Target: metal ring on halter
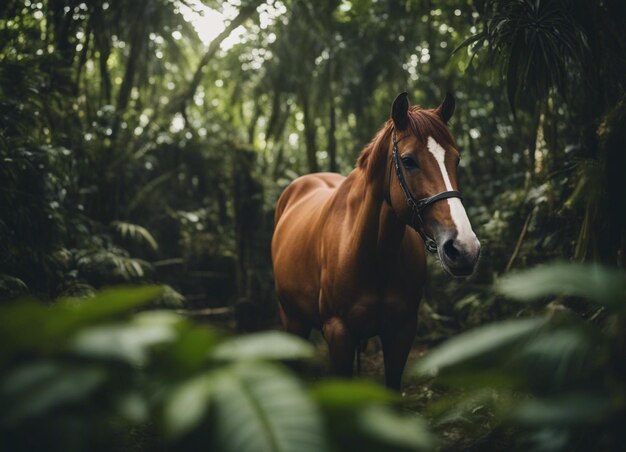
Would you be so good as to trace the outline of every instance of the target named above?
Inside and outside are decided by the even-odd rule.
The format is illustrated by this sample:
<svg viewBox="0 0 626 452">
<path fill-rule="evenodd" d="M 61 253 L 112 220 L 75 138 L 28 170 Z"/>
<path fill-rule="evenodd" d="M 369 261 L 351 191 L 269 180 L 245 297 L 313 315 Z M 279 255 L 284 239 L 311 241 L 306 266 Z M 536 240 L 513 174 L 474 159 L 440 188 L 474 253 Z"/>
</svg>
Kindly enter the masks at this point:
<svg viewBox="0 0 626 452">
<path fill-rule="evenodd" d="M 441 192 L 429 197 L 416 201 L 411 192 L 407 184 L 402 171 L 398 154 L 398 143 L 395 126 L 393 132 L 393 140 L 392 161 L 399 184 L 405 196 L 407 204 L 411 212 L 411 227 L 418 232 L 422 239 L 427 250 L 431 253 L 437 253 L 437 245 L 435 240 L 427 235 L 424 228 L 424 223 L 421 215 L 424 210 L 434 203 L 441 200 L 452 198 L 458 198 L 462 200 L 462 196 L 460 192 L 454 190 Z M 390 189 L 387 201 L 391 206 Z M 391 177 L 389 177 L 389 184 L 391 184 Z M 419 222 L 416 222 L 416 217 Z"/>
</svg>

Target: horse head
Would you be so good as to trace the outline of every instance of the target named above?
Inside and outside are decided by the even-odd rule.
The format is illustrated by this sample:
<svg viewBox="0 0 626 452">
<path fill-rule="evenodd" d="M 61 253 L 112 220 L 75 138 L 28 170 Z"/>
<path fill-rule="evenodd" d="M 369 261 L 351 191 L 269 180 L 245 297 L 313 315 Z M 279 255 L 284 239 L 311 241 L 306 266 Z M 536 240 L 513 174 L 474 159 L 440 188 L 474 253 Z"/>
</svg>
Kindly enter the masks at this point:
<svg viewBox="0 0 626 452">
<path fill-rule="evenodd" d="M 408 94 L 402 93 L 395 100 L 392 107 L 390 126 L 391 130 L 389 146 L 390 164 L 387 179 L 388 189 L 387 198 L 397 216 L 421 235 L 428 251 L 437 252 L 445 270 L 453 276 L 467 276 L 473 273 L 480 254 L 480 243 L 472 229 L 458 190 L 457 172 L 460 156 L 447 125 L 455 109 L 455 98 L 448 93 L 440 106 L 434 109 L 409 108 Z"/>
</svg>

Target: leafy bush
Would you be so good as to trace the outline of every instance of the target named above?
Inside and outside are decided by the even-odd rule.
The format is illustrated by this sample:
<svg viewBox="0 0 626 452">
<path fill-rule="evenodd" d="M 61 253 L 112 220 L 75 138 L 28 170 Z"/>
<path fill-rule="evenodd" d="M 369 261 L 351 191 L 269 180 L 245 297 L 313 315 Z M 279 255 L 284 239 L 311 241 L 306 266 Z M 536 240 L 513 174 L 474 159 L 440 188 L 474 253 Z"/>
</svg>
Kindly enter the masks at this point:
<svg viewBox="0 0 626 452">
<path fill-rule="evenodd" d="M 493 449 L 497 437 L 520 450 L 621 450 L 626 439 L 623 427 L 626 417 L 626 367 L 624 363 L 625 341 L 626 277 L 623 271 L 594 265 L 570 264 L 557 262 L 503 278 L 495 285 L 498 292 L 519 301 L 546 300 L 550 295 L 587 300 L 596 310 L 588 323 L 560 304 L 551 304 L 552 314 L 527 318 L 511 319 L 482 326 L 455 337 L 433 350 L 417 363 L 413 370 L 418 377 L 432 379 L 433 386 L 446 389 L 447 395 L 429 407 L 436 428 L 456 429 L 466 434 L 473 447 L 490 438 Z"/>
<path fill-rule="evenodd" d="M 212 329 L 195 325 L 171 312 L 136 310 L 163 295 L 160 287 L 127 287 L 102 291 L 89 299 L 64 299 L 48 305 L 32 300 L 23 300 L 0 306 L 0 450 L 151 450 L 162 447 L 185 450 L 256 451 L 302 451 L 347 450 L 357 443 L 365 450 L 430 450 L 434 441 L 419 419 L 402 411 L 398 396 L 373 383 L 353 381 L 305 382 L 284 364 L 313 358 L 314 350 L 308 342 L 283 333 L 272 331 L 230 339 Z"/>
</svg>

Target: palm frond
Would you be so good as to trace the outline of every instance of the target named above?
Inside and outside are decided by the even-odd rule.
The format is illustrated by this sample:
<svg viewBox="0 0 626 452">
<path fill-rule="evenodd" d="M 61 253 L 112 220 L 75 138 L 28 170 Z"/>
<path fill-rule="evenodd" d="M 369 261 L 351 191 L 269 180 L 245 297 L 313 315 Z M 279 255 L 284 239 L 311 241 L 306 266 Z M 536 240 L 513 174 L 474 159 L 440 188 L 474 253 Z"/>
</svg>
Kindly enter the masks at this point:
<svg viewBox="0 0 626 452">
<path fill-rule="evenodd" d="M 111 225 L 115 231 L 119 233 L 122 238 L 128 238 L 138 243 L 145 243 L 154 251 L 158 250 L 158 244 L 150 232 L 142 226 L 127 222 L 119 221 L 111 222 Z"/>
</svg>

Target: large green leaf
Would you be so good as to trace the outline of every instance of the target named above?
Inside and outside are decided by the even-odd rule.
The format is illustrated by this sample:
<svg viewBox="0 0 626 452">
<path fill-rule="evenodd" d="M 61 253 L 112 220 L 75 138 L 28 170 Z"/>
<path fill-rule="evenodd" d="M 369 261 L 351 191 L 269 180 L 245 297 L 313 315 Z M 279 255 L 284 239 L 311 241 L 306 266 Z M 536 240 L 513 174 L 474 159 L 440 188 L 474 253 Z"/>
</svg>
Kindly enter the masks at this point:
<svg viewBox="0 0 626 452">
<path fill-rule="evenodd" d="M 92 298 L 86 299 L 62 299 L 49 306 L 33 300 L 25 300 L 14 302 L 0 308 L 0 355 L 4 359 L 9 359 L 11 355 L 19 353 L 25 349 L 35 349 L 44 350 L 58 347 L 74 333 L 79 330 L 90 325 L 115 318 L 136 308 L 152 300 L 161 294 L 163 288 L 154 286 L 126 287 L 104 290 Z"/>
<path fill-rule="evenodd" d="M 534 337 L 525 344 L 514 357 L 517 367 L 525 378 L 529 381 L 534 382 L 534 386 L 557 388 L 569 385 L 577 381 L 584 380 L 598 370 L 598 360 L 604 358 L 600 333 L 587 330 L 584 326 L 575 323 L 566 327 L 553 328 Z"/>
<path fill-rule="evenodd" d="M 215 375 L 212 373 L 205 373 L 177 386 L 167 399 L 164 410 L 164 418 L 166 433 L 172 437 L 178 437 L 188 432 L 197 426 L 207 414 L 211 395 L 215 387 Z"/>
<path fill-rule="evenodd" d="M 213 433 L 216 449 L 225 452 L 279 452 L 283 451 L 306 452 L 315 452 L 327 450 L 326 438 L 320 414 L 299 381 L 277 366 L 267 364 L 248 362 L 228 367 L 215 380 L 212 399 L 214 411 Z"/>
<path fill-rule="evenodd" d="M 540 426 L 551 425 L 562 425 L 600 422 L 611 410 L 611 401 L 607 396 L 584 393 L 573 393 L 545 399 L 531 399 L 520 404 L 512 413 L 512 418 L 523 424 Z"/>
<path fill-rule="evenodd" d="M 529 318 L 503 321 L 476 328 L 454 337 L 432 350 L 414 366 L 413 371 L 419 375 L 436 376 L 442 369 L 462 363 L 481 356 L 496 352 L 518 341 L 525 339 L 534 333 L 547 322 L 545 318 Z"/>
<path fill-rule="evenodd" d="M 362 435 L 370 437 L 374 441 L 384 446 L 378 450 L 412 450 L 416 451 L 433 450 L 435 442 L 434 438 L 428 430 L 425 422 L 420 418 L 415 415 L 404 415 L 388 407 L 376 406 L 369 406 L 361 413 L 359 425 L 362 430 Z"/>
<path fill-rule="evenodd" d="M 560 262 L 540 266 L 502 278 L 496 285 L 496 290 L 509 297 L 521 301 L 529 301 L 548 296 L 561 295 L 578 296 L 615 310 L 623 311 L 626 307 L 626 275 L 624 271 L 595 264 L 580 264 Z"/>
<path fill-rule="evenodd" d="M 126 324 L 116 324 L 93 327 L 80 332 L 70 345 L 71 349 L 82 356 L 90 358 L 101 358 L 121 360 L 137 366 L 144 365 L 147 361 L 150 348 L 156 345 L 173 341 L 176 337 L 176 331 L 169 325 L 128 323 Z"/>
<path fill-rule="evenodd" d="M 422 419 L 399 409 L 399 403 L 402 399 L 398 395 L 375 383 L 366 381 L 332 380 L 325 382 L 321 382 L 312 389 L 312 395 L 324 412 L 330 434 L 341 450 L 386 451 L 429 450 L 434 447 L 433 438 Z"/>
<path fill-rule="evenodd" d="M 220 344 L 215 349 L 212 356 L 218 359 L 227 360 L 256 359 L 283 360 L 289 360 L 311 358 L 314 354 L 314 348 L 310 343 L 300 338 L 293 335 L 277 331 L 267 331 L 239 337 L 235 337 Z"/>
<path fill-rule="evenodd" d="M 104 380 L 106 375 L 102 369 L 93 367 L 86 367 L 68 366 L 49 361 L 41 361 L 19 367 L 8 374 L 0 382 L 0 399 L 2 407 L 2 413 L 1 418 L 8 423 L 19 422 L 25 419 L 46 414 L 57 407 L 84 401 Z"/>
</svg>

